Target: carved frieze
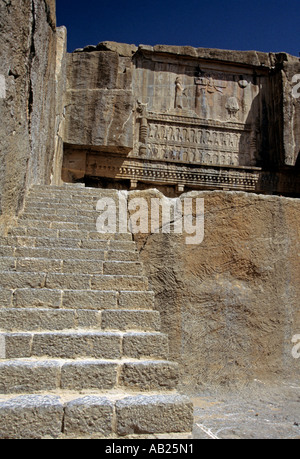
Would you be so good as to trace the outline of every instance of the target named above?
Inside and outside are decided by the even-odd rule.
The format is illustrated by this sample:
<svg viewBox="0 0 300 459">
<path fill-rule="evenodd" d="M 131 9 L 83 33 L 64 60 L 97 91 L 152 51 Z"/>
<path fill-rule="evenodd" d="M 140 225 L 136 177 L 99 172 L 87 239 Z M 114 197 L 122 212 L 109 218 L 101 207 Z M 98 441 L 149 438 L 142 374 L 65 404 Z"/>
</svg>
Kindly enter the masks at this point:
<svg viewBox="0 0 300 459">
<path fill-rule="evenodd" d="M 140 118 L 139 141 L 134 151 L 132 156 L 167 161 L 185 162 L 197 164 L 240 166 L 250 166 L 255 165 L 255 152 L 256 148 L 254 136 L 250 126 L 235 123 L 227 124 L 226 128 L 222 123 L 212 122 L 203 122 L 196 117 L 190 117 L 171 114 L 157 114 L 150 112 L 147 115 L 147 122 Z"/>
<path fill-rule="evenodd" d="M 257 120 L 249 115 L 249 109 L 259 92 L 257 81 L 251 76 L 206 69 L 195 65 L 195 68 L 173 64 L 156 62 L 138 70 L 137 89 L 144 103 L 138 101 L 136 110 L 135 141 L 131 157 L 204 165 L 239 166 L 256 166 L 257 144 L 256 128 Z"/>
<path fill-rule="evenodd" d="M 227 51 L 157 46 L 153 48 L 142 46 L 133 54 L 118 57 L 114 50 L 105 55 L 100 51 L 94 54 L 83 53 L 82 60 L 76 53 L 70 57 L 68 65 L 69 74 L 66 109 L 66 123 L 64 136 L 65 152 L 64 167 L 66 180 L 85 180 L 85 175 L 93 177 L 106 177 L 120 181 L 119 186 L 137 186 L 141 183 L 177 185 L 177 193 L 186 187 L 207 188 L 222 188 L 224 183 L 229 189 L 279 191 L 293 188 L 288 179 L 292 174 L 292 170 L 279 171 L 282 165 L 294 166 L 299 151 L 296 130 L 290 125 L 297 117 L 296 106 L 290 95 L 291 85 L 287 83 L 292 74 L 284 76 L 285 56 L 271 54 L 263 58 L 261 53 L 231 53 Z M 258 165 L 264 172 L 255 186 Z M 94 158 L 85 164 L 86 156 Z M 297 173 L 291 182 L 298 180 Z"/>
</svg>

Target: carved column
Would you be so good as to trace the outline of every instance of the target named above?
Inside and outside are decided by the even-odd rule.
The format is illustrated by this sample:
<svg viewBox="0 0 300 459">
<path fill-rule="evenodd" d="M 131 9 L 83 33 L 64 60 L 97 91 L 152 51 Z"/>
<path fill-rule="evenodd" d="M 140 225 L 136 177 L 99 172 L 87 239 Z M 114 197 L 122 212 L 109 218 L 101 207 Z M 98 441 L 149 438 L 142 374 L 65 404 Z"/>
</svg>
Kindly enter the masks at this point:
<svg viewBox="0 0 300 459">
<path fill-rule="evenodd" d="M 141 144 L 139 148 L 139 152 L 144 156 L 147 152 L 147 143 L 148 129 L 147 108 L 147 104 L 142 104 L 142 103 L 138 101 L 137 104 L 138 102 L 137 112 L 139 113 L 140 123 L 139 142 L 140 140 Z"/>
</svg>

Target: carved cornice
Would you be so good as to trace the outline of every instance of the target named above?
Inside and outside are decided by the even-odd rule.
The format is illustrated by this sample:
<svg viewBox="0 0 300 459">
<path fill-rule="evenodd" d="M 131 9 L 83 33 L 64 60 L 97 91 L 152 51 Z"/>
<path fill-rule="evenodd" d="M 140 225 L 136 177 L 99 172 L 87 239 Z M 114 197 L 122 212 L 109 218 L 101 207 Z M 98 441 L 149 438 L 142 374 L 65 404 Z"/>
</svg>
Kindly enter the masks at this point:
<svg viewBox="0 0 300 459">
<path fill-rule="evenodd" d="M 112 162 L 108 165 L 104 158 L 98 156 L 97 165 L 97 175 L 104 177 L 116 179 L 127 179 L 136 182 L 145 182 L 154 184 L 177 185 L 198 188 L 208 188 L 221 189 L 226 188 L 234 190 L 238 190 L 255 191 L 256 189 L 260 174 L 260 168 L 240 168 L 201 166 L 196 167 L 188 164 L 183 164 L 136 159 L 124 160 L 121 164 Z M 92 172 L 87 169 L 87 173 Z"/>
</svg>

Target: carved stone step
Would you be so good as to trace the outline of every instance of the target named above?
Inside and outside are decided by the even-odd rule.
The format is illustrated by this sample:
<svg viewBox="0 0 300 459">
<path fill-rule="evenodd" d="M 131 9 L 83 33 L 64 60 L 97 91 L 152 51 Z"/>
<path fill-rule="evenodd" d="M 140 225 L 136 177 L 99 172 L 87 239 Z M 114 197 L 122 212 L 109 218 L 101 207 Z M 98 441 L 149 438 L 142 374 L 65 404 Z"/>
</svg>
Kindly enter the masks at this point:
<svg viewBox="0 0 300 459">
<path fill-rule="evenodd" d="M 33 228 L 47 229 L 60 230 L 73 230 L 80 231 L 97 232 L 96 222 L 91 222 L 89 221 L 84 223 L 80 222 L 76 222 L 60 221 L 57 219 L 53 221 L 48 221 L 27 219 L 20 217 L 19 222 L 20 227 Z"/>
<path fill-rule="evenodd" d="M 0 257 L 33 258 L 45 258 L 65 260 L 81 260 L 98 261 L 102 260 L 109 261 L 138 261 L 138 251 L 125 251 L 109 249 L 104 250 L 73 248 L 62 248 L 30 247 L 0 246 Z"/>
<path fill-rule="evenodd" d="M 139 255 L 137 251 L 116 250 L 108 248 L 106 250 L 71 248 L 59 248 L 51 247 L 53 248 L 39 247 L 16 247 L 0 246 L 0 256 L 4 257 L 8 256 L 32 258 L 54 258 L 62 260 L 87 260 L 94 261 L 92 260 L 119 261 L 138 261 Z"/>
<path fill-rule="evenodd" d="M 155 390 L 171 390 L 175 388 L 178 382 L 178 364 L 163 360 L 124 361 L 120 360 L 65 360 L 49 359 L 45 360 L 31 359 L 14 360 L 0 361 L 0 394 L 39 392 L 61 390 L 107 390 L 119 387 L 123 388 L 136 389 L 140 391 Z"/>
<path fill-rule="evenodd" d="M 151 291 L 138 291 L 106 290 L 101 290 L 59 289 L 34 288 L 29 286 L 25 288 L 17 288 L 15 286 L 11 288 L 0 288 L 0 308 L 46 308 L 87 309 L 99 310 L 112 309 L 131 309 L 143 309 L 151 310 L 154 306 L 154 293 Z"/>
<path fill-rule="evenodd" d="M 15 227 L 9 231 L 9 235 L 14 236 L 41 237 L 63 238 L 82 239 L 101 241 L 105 241 L 108 244 L 113 244 L 116 242 L 114 241 L 129 242 L 132 247 L 132 233 L 100 233 L 96 231 L 96 225 L 92 226 L 91 229 L 84 227 L 80 229 L 54 228 L 49 228 L 44 225 L 44 222 L 39 222 L 35 220 L 30 220 L 32 224 Z"/>
<path fill-rule="evenodd" d="M 58 273 L 54 272 L 47 273 L 41 272 L 26 272 L 2 271 L 0 274 L 0 287 L 11 289 L 24 288 L 35 288 L 58 289 L 65 290 L 63 289 L 104 290 L 137 290 L 139 291 L 148 289 L 148 278 L 141 276 L 111 275 Z"/>
<path fill-rule="evenodd" d="M 70 205 L 66 206 L 61 205 L 60 207 L 57 205 L 52 205 L 51 207 L 47 207 L 39 203 L 39 206 L 30 204 L 27 201 L 22 214 L 21 215 L 23 218 L 25 216 L 30 219 L 36 219 L 38 215 L 42 218 L 46 218 L 57 217 L 60 219 L 64 217 L 70 219 L 69 221 L 73 221 L 78 217 L 83 218 L 86 220 L 97 218 L 99 215 L 99 211 L 97 211 L 96 206 L 87 207 L 87 206 L 83 209 L 80 207 L 75 205 L 74 204 L 72 208 Z"/>
<path fill-rule="evenodd" d="M 48 258 L 0 257 L 0 270 L 8 271 L 31 272 L 45 272 L 70 273 L 120 275 L 129 275 L 138 276 L 143 272 L 142 263 L 138 262 L 109 261 L 87 260 L 76 259 L 71 260 Z"/>
<path fill-rule="evenodd" d="M 79 206 L 76 202 L 72 202 L 72 200 L 69 200 L 68 203 L 63 203 L 58 199 L 47 201 L 41 197 L 34 198 L 34 197 L 27 196 L 24 208 L 24 212 L 35 213 L 56 214 L 60 214 L 65 213 L 65 215 L 90 215 L 90 213 L 96 211 L 96 207 L 97 201 L 93 201 L 89 204 L 82 204 Z"/>
<path fill-rule="evenodd" d="M 62 214 L 51 214 L 43 212 L 39 212 L 33 213 L 29 211 L 23 212 L 18 221 L 21 226 L 25 222 L 29 222 L 31 226 L 35 221 L 35 225 L 43 225 L 54 222 L 67 223 L 75 223 L 79 224 L 83 227 L 86 225 L 93 225 L 94 230 L 96 227 L 96 222 L 100 212 L 93 211 L 95 212 L 90 212 L 89 216 L 79 213 L 78 215 L 70 214 L 65 214 L 63 211 Z"/>
<path fill-rule="evenodd" d="M 170 393 L 151 395 L 133 395 L 129 393 L 125 395 L 113 396 L 99 392 L 98 394 L 88 395 L 73 394 L 73 399 L 69 400 L 57 395 L 27 395 L 11 396 L 7 399 L 0 401 L 0 438 L 20 439 L 41 438 L 48 436 L 55 438 L 81 438 L 94 436 L 98 438 L 114 435 L 125 436 L 135 434 L 165 434 L 188 433 L 192 432 L 193 412 L 193 406 L 187 397 Z"/>
<path fill-rule="evenodd" d="M 107 310 L 99 311 L 87 309 L 68 309 L 8 308 L 0 308 L 0 331 L 7 332 L 56 331 L 70 329 L 94 329 L 106 331 L 111 330 L 118 331 L 127 331 L 131 330 L 140 331 L 160 331 L 160 315 L 157 311 L 147 310 Z"/>
<path fill-rule="evenodd" d="M 193 410 L 190 400 L 175 393 L 178 382 L 178 364 L 168 361 L 168 337 L 160 331 L 160 314 L 154 310 L 154 293 L 149 290 L 148 280 L 143 274 L 143 265 L 139 262 L 137 249 L 131 234 L 101 234 L 96 231 L 97 201 L 103 197 L 112 197 L 118 206 L 118 193 L 114 190 L 86 189 L 76 186 L 34 186 L 27 197 L 23 214 L 19 219 L 18 226 L 11 229 L 6 237 L 0 238 L 0 438 L 72 438 L 142 435 L 192 432 Z"/>
<path fill-rule="evenodd" d="M 167 336 L 161 333 L 153 332 L 119 332 L 89 331 L 80 330 L 76 331 L 17 333 L 0 333 L 0 357 L 3 359 L 9 359 L 47 356 L 53 358 L 63 358 L 72 359 L 88 357 L 100 359 L 119 359 L 125 357 L 142 359 L 146 357 L 148 358 L 163 359 L 168 358 L 168 341 Z"/>
<path fill-rule="evenodd" d="M 135 243 L 130 240 L 115 239 L 109 240 L 90 238 L 91 233 L 84 233 L 82 238 L 75 238 L 71 235 L 74 233 L 66 230 L 59 231 L 54 235 L 50 233 L 50 237 L 45 236 L 45 232 L 53 230 L 47 230 L 33 228 L 29 228 L 26 236 L 27 230 L 22 231 L 22 235 L 0 237 L 0 245 L 3 246 L 35 247 L 52 248 L 62 247 L 65 248 L 79 248 L 97 250 L 116 250 L 137 252 Z"/>
<path fill-rule="evenodd" d="M 0 330 L 6 332 L 6 331 L 15 332 L 48 331 L 56 331 L 69 329 L 82 328 L 101 329 L 101 312 L 99 311 L 76 309 L 61 309 L 15 308 L 4 308 L 0 310 Z"/>
<path fill-rule="evenodd" d="M 104 189 L 88 187 L 79 187 L 69 183 L 66 187 L 65 185 L 61 186 L 33 185 L 29 192 L 29 196 L 38 195 L 36 196 L 54 197 L 56 196 L 64 198 L 70 198 L 74 199 L 77 197 L 81 198 L 82 196 L 99 198 L 97 197 L 113 197 L 117 195 L 117 191 L 113 189 Z"/>
</svg>

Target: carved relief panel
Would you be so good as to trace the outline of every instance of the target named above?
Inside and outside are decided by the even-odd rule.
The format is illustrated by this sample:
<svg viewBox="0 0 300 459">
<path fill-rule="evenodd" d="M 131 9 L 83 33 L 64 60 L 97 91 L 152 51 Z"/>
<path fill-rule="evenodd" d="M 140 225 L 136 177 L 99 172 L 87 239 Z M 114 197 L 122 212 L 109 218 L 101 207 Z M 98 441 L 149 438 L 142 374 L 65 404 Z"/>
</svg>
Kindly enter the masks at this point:
<svg viewBox="0 0 300 459">
<path fill-rule="evenodd" d="M 240 69 L 216 69 L 193 62 L 169 62 L 143 61 L 137 65 L 134 84 L 134 91 L 137 99 L 134 149 L 131 156 L 162 161 L 186 162 L 196 164 L 235 166 L 255 166 L 257 153 L 257 131 L 256 127 L 259 123 L 259 94 L 263 85 L 258 77 L 249 73 L 245 75 L 240 74 Z"/>
</svg>

